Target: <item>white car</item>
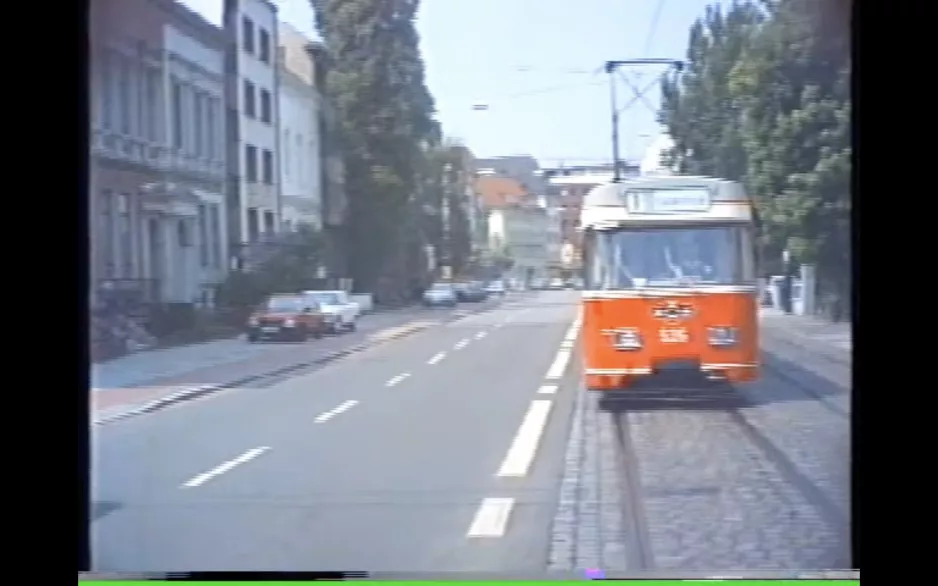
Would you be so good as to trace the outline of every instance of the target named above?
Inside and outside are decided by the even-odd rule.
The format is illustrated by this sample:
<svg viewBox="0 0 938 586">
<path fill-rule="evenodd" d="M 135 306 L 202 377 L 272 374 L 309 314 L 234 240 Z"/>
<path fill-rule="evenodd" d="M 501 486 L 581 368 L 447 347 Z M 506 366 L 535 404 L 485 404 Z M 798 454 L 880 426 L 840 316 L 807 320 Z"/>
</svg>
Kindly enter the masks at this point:
<svg viewBox="0 0 938 586">
<path fill-rule="evenodd" d="M 304 295 L 316 301 L 320 308 L 329 331 L 336 333 L 340 333 L 344 331 L 353 331 L 357 329 L 357 323 L 360 313 L 360 306 L 349 299 L 347 292 L 338 290 L 325 290 L 323 291 L 304 291 Z"/>
<path fill-rule="evenodd" d="M 486 291 L 491 295 L 496 295 L 500 296 L 506 293 L 504 282 L 500 280 L 496 280 L 488 283 L 486 287 Z"/>
<path fill-rule="evenodd" d="M 425 306 L 431 307 L 440 306 L 455 307 L 458 303 L 457 293 L 455 287 L 450 283 L 435 283 L 423 293 L 423 302 Z"/>
</svg>

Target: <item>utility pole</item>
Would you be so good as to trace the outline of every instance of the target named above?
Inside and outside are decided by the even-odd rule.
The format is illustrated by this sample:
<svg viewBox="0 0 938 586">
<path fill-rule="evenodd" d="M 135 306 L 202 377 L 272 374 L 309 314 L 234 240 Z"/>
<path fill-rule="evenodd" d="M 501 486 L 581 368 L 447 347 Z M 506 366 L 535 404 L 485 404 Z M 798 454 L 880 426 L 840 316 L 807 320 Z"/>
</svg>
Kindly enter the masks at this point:
<svg viewBox="0 0 938 586">
<path fill-rule="evenodd" d="M 658 83 L 657 79 L 643 89 L 636 88 L 633 84 L 629 83 L 634 95 L 633 100 L 620 109 L 617 102 L 616 83 L 614 73 L 622 67 L 631 67 L 655 65 L 660 66 L 665 65 L 671 67 L 679 73 L 683 70 L 683 61 L 671 59 L 657 58 L 647 58 L 643 59 L 619 60 L 607 61 L 604 68 L 610 79 L 610 99 L 611 115 L 614 182 L 619 182 L 621 178 L 621 166 L 619 152 L 620 148 L 619 141 L 619 114 L 639 100 L 644 98 L 645 93 Z"/>
</svg>

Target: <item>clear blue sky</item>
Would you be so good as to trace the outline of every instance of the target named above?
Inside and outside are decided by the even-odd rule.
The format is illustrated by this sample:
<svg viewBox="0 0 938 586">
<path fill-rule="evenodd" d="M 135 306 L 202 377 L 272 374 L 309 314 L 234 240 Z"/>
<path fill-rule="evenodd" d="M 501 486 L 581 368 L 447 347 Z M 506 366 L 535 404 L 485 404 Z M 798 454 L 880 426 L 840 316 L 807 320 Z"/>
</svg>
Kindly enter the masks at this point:
<svg viewBox="0 0 938 586">
<path fill-rule="evenodd" d="M 559 159 L 609 161 L 611 156 L 607 75 L 596 72 L 606 60 L 645 57 L 685 58 L 688 30 L 694 19 L 702 15 L 709 0 L 422 0 L 418 22 L 429 87 L 437 102 L 438 117 L 446 134 L 463 140 L 479 157 L 527 153 L 550 165 Z M 637 102 L 622 114 L 622 156 L 639 159 L 650 138 L 658 133 L 653 112 L 642 102 Z M 281 19 L 314 37 L 313 18 L 307 0 L 276 0 Z M 212 22 L 220 24 L 222 0 L 181 0 Z M 659 68 L 645 68 L 637 84 L 643 88 L 659 72 Z M 631 90 L 619 80 L 621 103 L 631 99 Z M 657 106 L 659 97 L 656 85 L 646 96 L 651 104 Z M 488 104 L 488 111 L 473 111 L 472 104 Z"/>
</svg>

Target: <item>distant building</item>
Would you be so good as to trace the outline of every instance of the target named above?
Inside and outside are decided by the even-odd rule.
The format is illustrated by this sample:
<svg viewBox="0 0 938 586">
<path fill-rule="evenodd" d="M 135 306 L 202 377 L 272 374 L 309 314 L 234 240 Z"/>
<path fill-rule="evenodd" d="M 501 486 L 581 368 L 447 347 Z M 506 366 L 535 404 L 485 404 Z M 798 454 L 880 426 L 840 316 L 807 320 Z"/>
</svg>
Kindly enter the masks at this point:
<svg viewBox="0 0 938 586">
<path fill-rule="evenodd" d="M 664 165 L 664 156 L 674 147 L 674 143 L 670 136 L 664 132 L 656 137 L 646 150 L 640 165 L 640 173 L 643 175 L 668 175 L 676 172 L 675 165 Z"/>
<path fill-rule="evenodd" d="M 592 165 L 561 166 L 545 169 L 544 174 L 549 184 L 548 190 L 559 206 L 562 238 L 561 253 L 564 274 L 573 274 L 582 268 L 582 241 L 579 229 L 580 208 L 585 194 L 598 185 L 610 182 L 614 179 L 613 164 Z M 638 166 L 633 163 L 624 163 L 622 169 L 625 177 L 638 175 Z"/>
<path fill-rule="evenodd" d="M 482 176 L 477 179 L 477 190 L 488 211 L 488 247 L 493 254 L 506 256 L 514 262 L 510 272 L 513 277 L 523 280 L 548 275 L 552 264 L 552 250 L 550 246 L 550 229 L 551 215 L 535 195 L 530 193 L 515 179 L 506 177 Z"/>
</svg>

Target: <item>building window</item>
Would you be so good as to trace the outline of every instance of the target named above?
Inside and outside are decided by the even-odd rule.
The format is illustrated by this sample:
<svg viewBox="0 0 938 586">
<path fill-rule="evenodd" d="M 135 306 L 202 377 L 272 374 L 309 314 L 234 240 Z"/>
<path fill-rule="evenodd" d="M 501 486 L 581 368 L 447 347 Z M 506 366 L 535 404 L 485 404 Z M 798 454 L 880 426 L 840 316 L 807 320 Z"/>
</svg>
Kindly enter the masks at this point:
<svg viewBox="0 0 938 586">
<path fill-rule="evenodd" d="M 247 17 L 243 17 L 242 22 L 242 30 L 243 48 L 246 53 L 253 54 L 255 50 L 255 29 L 253 21 Z"/>
<path fill-rule="evenodd" d="M 301 183 L 306 181 L 308 174 L 308 165 L 304 164 L 303 151 L 303 140 L 301 135 L 296 135 L 296 141 L 295 150 L 298 161 L 297 165 L 298 169 L 298 179 Z"/>
<path fill-rule="evenodd" d="M 263 62 L 269 64 L 271 59 L 271 51 L 270 36 L 267 30 L 259 27 L 259 59 Z"/>
<path fill-rule="evenodd" d="M 210 232 L 211 240 L 210 261 L 213 268 L 220 268 L 221 264 L 221 250 L 220 215 L 219 205 L 214 204 L 209 206 L 210 214 Z"/>
<path fill-rule="evenodd" d="M 248 232 L 248 237 L 250 242 L 254 242 L 257 241 L 259 233 L 259 223 L 258 210 L 255 208 L 250 208 L 247 210 Z"/>
<path fill-rule="evenodd" d="M 282 157 L 282 162 L 284 169 L 284 174 L 285 178 L 289 178 L 290 170 L 290 140 L 291 136 L 289 130 L 284 130 L 283 139 L 283 143 L 284 151 Z"/>
<path fill-rule="evenodd" d="M 261 105 L 261 118 L 262 122 L 269 124 L 272 122 L 272 100 L 270 91 L 263 89 L 260 91 Z"/>
<path fill-rule="evenodd" d="M 100 118 L 102 127 L 106 130 L 112 130 L 114 117 L 113 98 L 114 71 L 111 54 L 107 53 L 103 53 L 101 57 L 99 66 L 100 70 L 99 88 L 100 106 Z"/>
<path fill-rule="evenodd" d="M 215 99 L 210 96 L 206 96 L 205 111 L 205 128 L 206 154 L 208 159 L 214 160 L 216 149 L 215 138 L 216 110 Z"/>
<path fill-rule="evenodd" d="M 180 82 L 174 79 L 172 82 L 172 99 L 173 135 L 173 146 L 178 149 L 182 148 L 184 144 L 183 137 L 184 130 L 183 117 L 183 105 L 182 88 Z"/>
<path fill-rule="evenodd" d="M 253 145 L 246 145 L 245 150 L 245 155 L 246 159 L 245 163 L 246 173 L 246 180 L 250 183 L 257 183 L 257 147 Z"/>
<path fill-rule="evenodd" d="M 119 242 L 121 257 L 122 276 L 126 278 L 131 278 L 134 276 L 133 271 L 133 248 L 131 224 L 130 195 L 126 194 L 121 194 L 119 198 L 119 205 L 118 209 L 119 215 Z"/>
<path fill-rule="evenodd" d="M 119 65 L 119 95 L 120 127 L 121 133 L 129 136 L 132 131 L 132 123 L 131 119 L 132 113 L 132 101 L 130 71 L 130 66 L 128 60 L 120 57 L 118 61 Z"/>
<path fill-rule="evenodd" d="M 146 74 L 146 86 L 145 91 L 147 108 L 145 112 L 146 128 L 146 135 L 151 141 L 159 141 L 159 126 L 158 122 L 160 118 L 161 91 L 160 84 L 161 82 L 159 70 L 147 69 Z"/>
<path fill-rule="evenodd" d="M 205 95 L 197 90 L 194 94 L 194 121 L 193 125 L 194 135 L 194 154 L 198 156 L 205 154 L 204 143 L 204 105 Z"/>
<path fill-rule="evenodd" d="M 244 98 L 244 105 L 245 115 L 251 118 L 256 118 L 256 92 L 255 85 L 251 82 L 245 79 L 243 84 Z"/>
<path fill-rule="evenodd" d="M 275 222 L 274 213 L 271 211 L 264 211 L 264 217 L 265 233 L 271 233 L 275 232 Z"/>
<path fill-rule="evenodd" d="M 209 262 L 209 254 L 210 244 L 208 240 L 208 215 L 206 205 L 199 203 L 198 210 L 198 223 L 199 245 L 199 254 L 200 262 L 202 267 L 207 267 Z"/>
<path fill-rule="evenodd" d="M 99 233 L 101 236 L 97 243 L 101 248 L 101 256 L 104 272 L 104 277 L 109 278 L 114 277 L 115 267 L 113 254 L 114 250 L 114 229 L 113 222 L 114 194 L 109 190 L 104 190 L 101 194 L 101 216 L 100 220 L 101 224 Z"/>
<path fill-rule="evenodd" d="M 268 185 L 273 185 L 273 153 L 269 150 L 265 149 L 263 152 L 263 182 Z"/>
</svg>

